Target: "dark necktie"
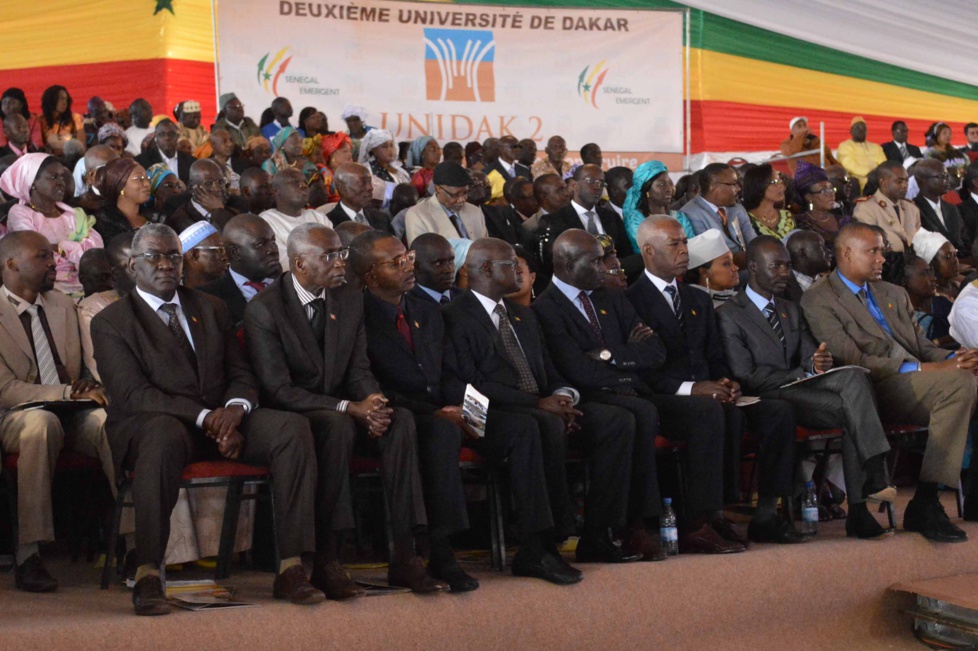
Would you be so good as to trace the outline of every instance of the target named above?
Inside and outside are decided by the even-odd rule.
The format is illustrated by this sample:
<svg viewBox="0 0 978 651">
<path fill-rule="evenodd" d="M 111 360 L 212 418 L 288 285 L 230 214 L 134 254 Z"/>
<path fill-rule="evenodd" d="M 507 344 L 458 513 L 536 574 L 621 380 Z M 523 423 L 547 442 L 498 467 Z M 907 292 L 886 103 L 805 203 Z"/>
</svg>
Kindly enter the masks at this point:
<svg viewBox="0 0 978 651">
<path fill-rule="evenodd" d="M 449 213 L 449 218 L 456 230 L 460 237 L 464 239 L 469 239 L 469 235 L 466 230 L 460 218 L 457 214 L 453 213 Z"/>
<path fill-rule="evenodd" d="M 354 219 L 357 223 L 364 224 L 368 224 L 368 223 L 363 212 L 362 211 L 358 211 L 355 216 Z"/>
<path fill-rule="evenodd" d="M 410 327 L 408 323 L 401 305 L 396 306 L 396 328 L 407 344 L 412 353 L 414 352 L 414 348 L 413 339 Z"/>
<path fill-rule="evenodd" d="M 605 343 L 599 322 L 596 315 L 592 302 L 586 292 L 581 291 L 578 297 L 581 302 L 588 320 L 598 340 L 603 347 Z"/>
<path fill-rule="evenodd" d="M 317 343 L 321 350 L 324 348 L 325 328 L 326 323 L 325 312 L 325 306 L 323 298 L 317 298 L 307 304 L 311 308 L 313 312 L 309 322 Z"/>
<path fill-rule="evenodd" d="M 664 291 L 670 295 L 674 312 L 681 329 L 684 329 L 685 321 L 681 300 L 676 287 L 672 285 L 664 287 Z"/>
<path fill-rule="evenodd" d="M 527 393 L 538 395 L 539 389 L 535 378 L 510 322 L 505 308 L 501 303 L 494 308 L 494 312 L 499 318 L 498 328 L 506 354 L 518 373 L 518 388 Z"/>
<path fill-rule="evenodd" d="M 243 284 L 254 289 L 255 291 L 260 293 L 267 286 L 265 282 L 261 281 L 247 281 L 243 283 Z"/>
<path fill-rule="evenodd" d="M 448 295 L 444 294 L 442 294 L 439 300 L 439 304 L 443 305 L 447 304 L 451 302 L 451 300 Z"/>
<path fill-rule="evenodd" d="M 181 326 L 177 312 L 177 305 L 174 303 L 164 303 L 160 308 L 168 317 L 167 327 L 176 339 L 179 347 L 196 372 L 197 366 L 197 359 L 192 345 L 186 333 Z"/>
<path fill-rule="evenodd" d="M 771 327 L 780 341 L 783 348 L 786 348 L 786 340 L 780 320 L 775 309 L 775 304 L 771 300 L 764 308 L 765 315 Z"/>
<path fill-rule="evenodd" d="M 599 233 L 596 222 L 597 220 L 597 214 L 593 210 L 589 210 L 584 213 L 584 216 L 587 218 L 586 223 L 586 229 L 589 234 L 594 235 L 598 235 Z"/>
<path fill-rule="evenodd" d="M 63 381 L 55 360 L 54 350 L 55 346 L 48 336 L 47 332 L 43 325 L 44 312 L 42 307 L 37 305 L 29 305 L 25 310 L 30 315 L 31 333 L 34 345 L 35 359 L 38 369 L 38 375 L 41 384 L 48 385 L 67 384 L 71 381 Z"/>
<path fill-rule="evenodd" d="M 903 158 L 904 159 L 906 159 L 909 155 L 909 153 L 905 144 L 906 143 L 899 143 L 898 147 Z"/>
</svg>

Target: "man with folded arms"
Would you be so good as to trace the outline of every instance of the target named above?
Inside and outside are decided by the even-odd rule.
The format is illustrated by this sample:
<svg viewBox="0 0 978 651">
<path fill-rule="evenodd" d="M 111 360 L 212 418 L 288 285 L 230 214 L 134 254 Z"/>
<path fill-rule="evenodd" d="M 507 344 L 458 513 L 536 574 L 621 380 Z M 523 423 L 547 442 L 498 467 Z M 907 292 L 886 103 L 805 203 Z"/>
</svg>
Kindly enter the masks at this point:
<svg viewBox="0 0 978 651">
<path fill-rule="evenodd" d="M 849 511 L 846 523 L 847 536 L 861 538 L 876 538 L 886 533 L 869 512 L 865 502 L 893 501 L 897 490 L 888 484 L 885 457 L 890 448 L 876 410 L 872 384 L 864 372 L 857 369 L 845 369 L 826 374 L 834 365 L 825 343 L 817 344 L 797 304 L 781 298 L 792 275 L 790 255 L 780 240 L 770 236 L 758 236 L 747 247 L 747 262 L 750 278 L 748 286 L 717 310 L 721 337 L 733 375 L 749 395 L 786 400 L 794 407 L 796 420 L 802 426 L 815 429 L 844 428 L 842 444 Z M 811 379 L 794 386 L 784 386 L 803 378 Z"/>
<path fill-rule="evenodd" d="M 840 231 L 835 242 L 837 270 L 805 292 L 801 302 L 805 317 L 814 335 L 841 364 L 859 365 L 870 370 L 880 412 L 895 421 L 928 426 L 929 432 L 917 489 L 904 514 L 903 527 L 938 542 L 961 542 L 967 539 L 966 533 L 951 522 L 939 501 L 938 484 L 957 486 L 970 422 L 976 403 L 976 382 L 974 373 L 978 368 L 978 350 L 964 348 L 951 354 L 929 341 L 913 319 L 913 308 L 905 290 L 880 280 L 884 259 L 884 239 L 877 228 L 854 221 Z"/>
<path fill-rule="evenodd" d="M 16 552 L 15 584 L 18 589 L 29 592 L 52 592 L 59 584 L 47 571 L 39 554 L 39 543 L 55 540 L 51 502 L 51 483 L 57 458 L 65 446 L 102 461 L 104 472 L 111 483 L 114 478 L 111 453 L 104 433 L 105 411 L 100 408 L 61 412 L 54 409 L 9 410 L 24 402 L 90 399 L 103 406 L 107 403 L 105 391 L 83 366 L 79 324 L 73 300 L 53 289 L 56 273 L 54 254 L 46 238 L 33 231 L 8 233 L 0 242 L 3 287 L 0 291 L 0 417 L 0 443 L 4 454 L 19 454 L 17 481 L 18 538 Z"/>
<path fill-rule="evenodd" d="M 345 286 L 347 252 L 334 230 L 312 223 L 296 226 L 287 239 L 287 258 L 291 269 L 252 300 L 245 310 L 245 335 L 252 362 L 260 381 L 264 404 L 303 414 L 311 424 L 319 469 L 316 496 L 316 553 L 311 581 L 332 599 L 346 599 L 364 594 L 340 566 L 339 559 L 345 534 L 354 528 L 354 513 L 349 471 L 355 445 L 379 454 L 382 478 L 391 520 L 393 550 L 387 582 L 422 594 L 446 589 L 448 585 L 429 576 L 415 549 L 415 536 L 427 526 L 419 468 L 415 425 L 410 412 L 400 407 L 391 407 L 369 368 L 363 319 L 363 297 L 358 288 Z"/>
<path fill-rule="evenodd" d="M 748 529 L 748 538 L 754 542 L 797 543 L 803 541 L 791 524 L 777 515 L 778 498 L 791 494 L 794 463 L 795 422 L 791 405 L 781 400 L 766 400 L 744 407 L 736 405 L 741 396 L 741 385 L 733 380 L 725 359 L 710 295 L 675 281 L 684 274 L 689 263 L 689 254 L 685 235 L 679 222 L 667 216 L 649 216 L 639 227 L 637 238 L 646 267 L 639 280 L 625 292 L 643 322 L 656 331 L 668 351 L 663 365 L 644 374 L 656 395 L 653 400 L 659 410 L 665 432 L 688 431 L 701 428 L 723 433 L 724 439 L 715 452 L 723 457 L 724 498 L 726 503 L 738 501 L 740 489 L 741 440 L 746 426 L 758 437 L 758 504 Z M 746 541 L 737 534 L 730 522 L 717 513 L 710 524 L 727 540 Z M 706 260 L 726 253 L 727 242 L 718 236 L 713 239 L 716 249 L 703 255 Z"/>
<path fill-rule="evenodd" d="M 196 460 L 226 458 L 269 468 L 273 478 L 277 546 L 282 559 L 273 586 L 273 596 L 297 604 L 320 603 L 325 595 L 310 585 L 301 564 L 301 553 L 311 549 L 314 489 L 316 473 L 313 443 L 307 420 L 293 414 L 258 407 L 258 385 L 242 355 L 226 307 L 212 296 L 178 287 L 183 258 L 177 233 L 165 225 L 147 224 L 134 237 L 128 270 L 135 280 L 135 289 L 99 313 L 92 321 L 92 338 L 97 362 L 111 400 L 106 427 L 117 472 L 132 471 L 137 569 L 133 599 L 136 615 L 163 615 L 171 611 L 158 573 L 170 533 L 170 515 L 177 501 L 183 468 Z"/>
</svg>

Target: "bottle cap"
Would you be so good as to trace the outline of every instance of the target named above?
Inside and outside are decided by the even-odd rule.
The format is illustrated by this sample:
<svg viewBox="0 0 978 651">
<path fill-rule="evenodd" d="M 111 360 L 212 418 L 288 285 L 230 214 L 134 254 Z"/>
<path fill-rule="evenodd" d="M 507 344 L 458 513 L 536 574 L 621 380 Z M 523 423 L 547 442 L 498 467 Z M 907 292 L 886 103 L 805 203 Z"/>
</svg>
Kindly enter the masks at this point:
<svg viewBox="0 0 978 651">
<path fill-rule="evenodd" d="M 814 482 L 812 481 L 807 481 L 805 485 L 808 489 L 814 488 Z"/>
<path fill-rule="evenodd" d="M 672 501 L 672 499 L 668 497 L 667 497 L 663 499 L 664 504 L 667 505 L 671 505 Z"/>
</svg>

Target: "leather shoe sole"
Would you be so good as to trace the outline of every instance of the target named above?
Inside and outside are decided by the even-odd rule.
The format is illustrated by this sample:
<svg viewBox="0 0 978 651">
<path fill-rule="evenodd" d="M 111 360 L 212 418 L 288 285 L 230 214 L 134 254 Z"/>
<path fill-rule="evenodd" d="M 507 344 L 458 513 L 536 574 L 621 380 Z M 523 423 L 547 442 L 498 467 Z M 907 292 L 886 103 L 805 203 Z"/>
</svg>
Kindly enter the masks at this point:
<svg viewBox="0 0 978 651">
<path fill-rule="evenodd" d="M 879 503 L 882 502 L 894 502 L 897 496 L 897 489 L 893 486 L 887 486 L 879 490 L 865 495 L 865 499 L 869 502 Z"/>
<path fill-rule="evenodd" d="M 575 556 L 578 563 L 604 563 L 609 564 L 633 562 L 642 559 L 642 553 L 627 553 L 609 541 L 604 539 L 592 540 L 581 538 L 578 542 Z"/>
<path fill-rule="evenodd" d="M 704 524 L 701 528 L 693 532 L 689 532 L 681 536 L 679 540 L 679 553 L 727 554 L 732 553 L 738 553 L 746 551 L 745 546 L 739 543 L 730 541 L 722 537 L 708 524 Z"/>
<path fill-rule="evenodd" d="M 433 578 L 448 584 L 451 593 L 457 593 L 473 591 L 480 587 L 479 581 L 465 572 L 457 565 L 441 568 L 429 565 L 428 572 Z"/>
</svg>

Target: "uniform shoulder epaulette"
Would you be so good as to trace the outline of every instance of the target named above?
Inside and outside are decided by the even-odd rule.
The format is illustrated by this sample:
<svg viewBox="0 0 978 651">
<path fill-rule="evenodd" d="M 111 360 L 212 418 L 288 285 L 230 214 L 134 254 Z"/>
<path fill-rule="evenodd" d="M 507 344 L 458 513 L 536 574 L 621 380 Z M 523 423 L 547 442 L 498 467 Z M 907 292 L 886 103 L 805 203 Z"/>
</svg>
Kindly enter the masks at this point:
<svg viewBox="0 0 978 651">
<path fill-rule="evenodd" d="M 854 203 L 861 203 L 866 201 L 872 198 L 871 196 L 862 196 L 854 200 Z"/>
</svg>

